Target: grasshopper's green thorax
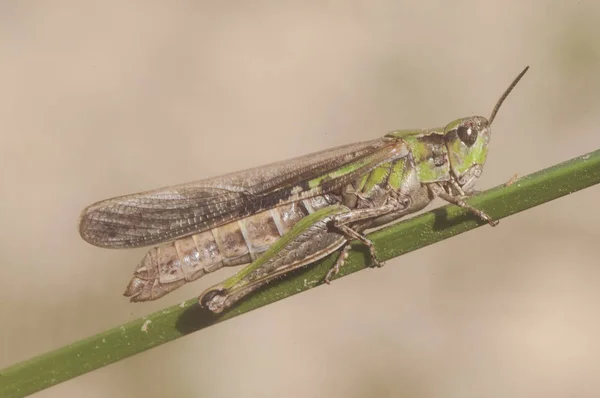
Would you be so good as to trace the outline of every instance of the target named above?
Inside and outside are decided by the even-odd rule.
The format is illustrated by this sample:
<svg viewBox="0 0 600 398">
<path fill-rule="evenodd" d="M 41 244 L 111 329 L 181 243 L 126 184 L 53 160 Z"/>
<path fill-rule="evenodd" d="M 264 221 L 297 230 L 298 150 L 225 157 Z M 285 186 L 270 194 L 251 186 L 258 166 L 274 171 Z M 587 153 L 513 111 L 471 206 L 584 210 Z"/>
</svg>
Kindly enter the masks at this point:
<svg viewBox="0 0 600 398">
<path fill-rule="evenodd" d="M 428 183 L 448 180 L 449 170 L 448 152 L 446 148 L 443 135 L 439 129 L 435 129 L 415 135 L 402 138 L 410 148 L 413 158 L 418 178 L 423 183 Z"/>
</svg>

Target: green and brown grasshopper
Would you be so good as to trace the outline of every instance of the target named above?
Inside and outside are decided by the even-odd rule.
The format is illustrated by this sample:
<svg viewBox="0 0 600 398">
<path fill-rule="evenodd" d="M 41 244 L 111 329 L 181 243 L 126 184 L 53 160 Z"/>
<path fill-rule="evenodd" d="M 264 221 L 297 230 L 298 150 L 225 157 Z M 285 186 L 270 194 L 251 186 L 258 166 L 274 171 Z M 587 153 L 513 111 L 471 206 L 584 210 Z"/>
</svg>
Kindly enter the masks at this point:
<svg viewBox="0 0 600 398">
<path fill-rule="evenodd" d="M 488 215 L 462 201 L 472 192 L 486 160 L 492 123 L 503 101 L 526 72 L 528 66 L 515 79 L 497 102 L 489 119 L 479 116 L 457 119 L 443 128 L 394 131 L 379 139 L 342 146 L 290 160 L 209 179 L 105 200 L 87 207 L 80 218 L 80 234 L 88 243 L 107 248 L 130 248 L 161 244 L 148 252 L 137 267 L 125 293 L 133 301 L 156 300 L 186 283 L 224 267 L 252 263 L 224 282 L 205 291 L 199 299 L 203 306 L 218 313 L 279 276 L 339 251 L 339 257 L 325 279 L 328 283 L 344 263 L 352 240 L 358 240 L 368 247 L 374 264 L 380 266 L 373 243 L 363 234 L 365 230 L 376 228 L 422 209 L 437 197 L 469 210 L 492 225 L 497 225 Z"/>
</svg>

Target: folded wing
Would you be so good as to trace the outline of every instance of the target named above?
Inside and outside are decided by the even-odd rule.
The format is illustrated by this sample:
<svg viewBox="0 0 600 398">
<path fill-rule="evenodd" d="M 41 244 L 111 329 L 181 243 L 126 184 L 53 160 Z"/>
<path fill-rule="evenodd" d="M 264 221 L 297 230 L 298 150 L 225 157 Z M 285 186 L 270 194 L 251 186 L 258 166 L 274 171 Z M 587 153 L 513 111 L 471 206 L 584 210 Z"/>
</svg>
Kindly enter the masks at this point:
<svg viewBox="0 0 600 398">
<path fill-rule="evenodd" d="M 82 238 L 93 245 L 111 248 L 130 248 L 156 244 L 201 232 L 286 203 L 330 192 L 374 168 L 380 164 L 406 155 L 406 148 L 396 140 L 384 138 L 340 147 L 285 161 L 209 179 L 108 199 L 89 206 L 81 214 L 79 227 Z"/>
</svg>

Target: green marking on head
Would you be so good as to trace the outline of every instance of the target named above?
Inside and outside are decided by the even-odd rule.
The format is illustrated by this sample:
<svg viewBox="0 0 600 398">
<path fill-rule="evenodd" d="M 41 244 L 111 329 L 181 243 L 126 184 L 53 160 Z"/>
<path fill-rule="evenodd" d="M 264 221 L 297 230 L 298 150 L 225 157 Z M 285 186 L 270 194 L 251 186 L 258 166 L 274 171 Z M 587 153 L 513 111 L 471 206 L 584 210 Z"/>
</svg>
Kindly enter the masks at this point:
<svg viewBox="0 0 600 398">
<path fill-rule="evenodd" d="M 458 184 L 467 192 L 472 189 L 475 182 L 482 172 L 486 160 L 491 133 L 491 125 L 501 105 L 508 95 L 529 68 L 527 66 L 513 81 L 496 104 L 489 119 L 479 116 L 475 116 L 458 119 L 448 124 L 444 129 L 444 135 L 450 163 L 451 170 Z"/>
<path fill-rule="evenodd" d="M 451 170 L 459 185 L 466 185 L 480 176 L 487 157 L 488 148 L 491 132 L 488 120 L 483 117 L 476 116 L 456 120 L 448 124 L 444 131 L 450 164 Z"/>
</svg>

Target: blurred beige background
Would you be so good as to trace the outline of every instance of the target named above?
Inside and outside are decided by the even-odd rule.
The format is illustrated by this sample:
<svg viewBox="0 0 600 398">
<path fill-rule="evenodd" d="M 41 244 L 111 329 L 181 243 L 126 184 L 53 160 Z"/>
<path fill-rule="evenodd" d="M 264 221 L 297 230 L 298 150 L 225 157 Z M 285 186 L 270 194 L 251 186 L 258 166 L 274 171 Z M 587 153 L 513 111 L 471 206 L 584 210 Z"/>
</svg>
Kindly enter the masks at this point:
<svg viewBox="0 0 600 398">
<path fill-rule="evenodd" d="M 112 251 L 89 246 L 80 239 L 75 225 L 83 207 L 103 198 L 209 177 L 347 143 L 374 138 L 396 128 L 440 126 L 455 118 L 475 114 L 488 116 L 499 95 L 527 63 L 532 69 L 506 102 L 495 123 L 491 152 L 479 188 L 485 189 L 600 147 L 600 3 L 596 1 L 353 1 L 152 2 L 0 1 L 0 368 L 56 348 L 190 298 L 227 274 L 220 272 L 153 303 L 132 305 L 121 295 L 133 269 L 146 250 Z M 600 294 L 598 186 L 501 221 L 499 228 L 482 228 L 389 262 L 383 270 L 368 270 L 178 340 L 38 393 L 35 397 L 197 397 L 201 396 L 322 397 L 588 397 L 600 395 Z"/>
</svg>

